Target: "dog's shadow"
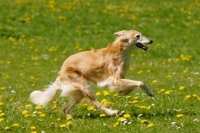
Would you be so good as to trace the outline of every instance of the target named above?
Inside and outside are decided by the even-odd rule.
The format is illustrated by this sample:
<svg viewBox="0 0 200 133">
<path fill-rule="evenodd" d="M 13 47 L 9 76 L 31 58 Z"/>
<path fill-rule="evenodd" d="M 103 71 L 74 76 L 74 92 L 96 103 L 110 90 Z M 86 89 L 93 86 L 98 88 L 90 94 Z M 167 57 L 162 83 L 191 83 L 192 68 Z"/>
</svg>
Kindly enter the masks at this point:
<svg viewBox="0 0 200 133">
<path fill-rule="evenodd" d="M 176 117 L 177 113 L 176 111 L 176 113 L 173 111 L 166 111 L 162 112 L 155 112 L 157 113 L 153 112 L 155 113 L 147 112 L 141 112 L 139 115 L 138 112 L 136 113 L 133 112 L 131 113 L 130 114 L 133 119 L 144 118 L 149 119 L 154 118 L 158 117 L 156 118 L 169 117 Z M 96 119 L 100 118 L 104 119 L 115 118 L 123 117 L 124 114 L 121 114 L 113 116 L 108 116 L 100 117 L 100 114 L 102 113 L 88 113 L 87 115 L 79 114 L 73 114 L 73 119 Z M 194 116 L 198 115 L 197 113 L 193 112 L 180 112 L 186 115 L 190 115 Z"/>
</svg>

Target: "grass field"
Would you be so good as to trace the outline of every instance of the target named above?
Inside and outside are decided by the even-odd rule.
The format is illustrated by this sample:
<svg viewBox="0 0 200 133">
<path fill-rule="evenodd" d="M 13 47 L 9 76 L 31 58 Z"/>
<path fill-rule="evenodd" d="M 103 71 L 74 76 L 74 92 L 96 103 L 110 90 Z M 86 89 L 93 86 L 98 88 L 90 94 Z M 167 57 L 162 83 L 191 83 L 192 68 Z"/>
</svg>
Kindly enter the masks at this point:
<svg viewBox="0 0 200 133">
<path fill-rule="evenodd" d="M 160 132 L 165 133 L 200 133 L 200 95 L 200 50 L 199 46 L 200 40 L 200 0 L 191 0 L 177 1 L 171 0 L 163 1 L 157 0 L 153 1 L 145 0 L 126 0 L 122 1 L 114 0 L 36 0 L 1 0 L 0 5 L 0 115 L 0 132 L 4 133 L 59 133 L 89 133 L 87 132 L 104 133 L 108 132 L 113 133 L 126 133 L 130 132 L 135 133 L 156 133 Z M 117 109 L 121 111 L 119 116 L 109 117 L 87 104 L 84 100 L 72 110 L 72 119 L 66 118 L 62 111 L 69 99 L 57 95 L 55 100 L 50 103 L 46 109 L 32 104 L 29 100 L 29 94 L 34 90 L 43 90 L 50 82 L 54 81 L 63 62 L 69 55 L 94 48 L 101 48 L 105 47 L 114 40 L 113 32 L 126 29 L 134 29 L 140 31 L 144 35 L 154 40 L 154 42 L 149 48 L 147 52 L 140 50 L 133 51 L 131 61 L 131 65 L 127 74 L 127 78 L 143 81 L 156 94 L 156 98 L 150 98 L 138 90 L 124 97 L 118 96 L 116 92 L 111 92 L 105 88 L 101 89 L 92 84 L 96 98 L 103 104 L 110 108 Z"/>
</svg>

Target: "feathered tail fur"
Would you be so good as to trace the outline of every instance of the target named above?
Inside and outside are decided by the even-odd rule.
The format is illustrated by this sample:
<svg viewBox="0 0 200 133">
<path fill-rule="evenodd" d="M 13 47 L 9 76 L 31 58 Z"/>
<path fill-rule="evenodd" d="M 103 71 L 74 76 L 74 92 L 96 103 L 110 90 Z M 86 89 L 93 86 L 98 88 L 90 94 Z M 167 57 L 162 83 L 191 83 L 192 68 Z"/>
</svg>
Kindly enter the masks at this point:
<svg viewBox="0 0 200 133">
<path fill-rule="evenodd" d="M 59 88 L 59 86 L 55 84 L 51 84 L 53 85 L 49 85 L 45 91 L 41 91 L 37 90 L 32 92 L 30 95 L 30 101 L 34 103 L 34 104 L 46 106 L 48 102 L 50 102 L 55 97 L 56 93 Z"/>
</svg>

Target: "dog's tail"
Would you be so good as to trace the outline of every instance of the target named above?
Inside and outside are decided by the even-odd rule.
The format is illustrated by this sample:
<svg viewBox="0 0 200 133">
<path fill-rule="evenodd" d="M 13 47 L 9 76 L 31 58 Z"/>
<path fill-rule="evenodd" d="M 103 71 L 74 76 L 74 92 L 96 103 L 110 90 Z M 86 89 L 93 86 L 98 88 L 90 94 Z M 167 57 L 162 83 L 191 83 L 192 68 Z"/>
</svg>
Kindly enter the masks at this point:
<svg viewBox="0 0 200 133">
<path fill-rule="evenodd" d="M 46 106 L 48 102 L 50 102 L 55 97 L 56 93 L 59 88 L 59 86 L 55 83 L 53 84 L 48 86 L 46 90 L 45 91 L 41 91 L 37 90 L 32 92 L 30 95 L 30 101 L 34 103 L 35 104 L 39 105 Z"/>
</svg>

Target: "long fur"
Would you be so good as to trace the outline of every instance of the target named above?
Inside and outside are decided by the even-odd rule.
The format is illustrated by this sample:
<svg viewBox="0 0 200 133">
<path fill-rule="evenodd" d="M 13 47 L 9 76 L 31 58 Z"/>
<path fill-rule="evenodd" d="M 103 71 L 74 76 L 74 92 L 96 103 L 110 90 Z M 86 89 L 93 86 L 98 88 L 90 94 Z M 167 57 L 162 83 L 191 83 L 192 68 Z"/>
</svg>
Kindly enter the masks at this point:
<svg viewBox="0 0 200 133">
<path fill-rule="evenodd" d="M 70 112 L 73 106 L 77 104 L 83 97 L 86 97 L 89 103 L 109 115 L 114 115 L 118 113 L 118 110 L 112 110 L 105 107 L 98 102 L 95 98 L 90 85 L 88 81 L 92 81 L 100 87 L 106 86 L 113 90 L 118 91 L 120 95 L 126 95 L 130 93 L 135 87 L 141 88 L 146 94 L 150 96 L 154 96 L 153 92 L 142 82 L 128 79 L 125 79 L 126 73 L 129 67 L 129 62 L 132 51 L 137 48 L 147 50 L 147 47 L 142 44 L 151 44 L 153 41 L 143 36 L 139 32 L 132 30 L 124 30 L 115 33 L 116 38 L 113 44 L 109 44 L 106 48 L 82 52 L 72 55 L 65 60 L 57 77 L 54 83 L 48 87 L 45 91 L 33 91 L 30 95 L 30 99 L 33 103 L 37 104 L 41 104 L 45 106 L 49 102 L 54 98 L 58 89 L 62 90 L 61 96 L 68 96 L 70 100 L 67 106 L 63 110 L 66 116 L 70 115 Z"/>
<path fill-rule="evenodd" d="M 48 102 L 50 102 L 54 98 L 59 87 L 57 85 L 53 84 L 51 85 L 49 85 L 45 91 L 41 91 L 39 90 L 33 91 L 30 95 L 30 100 L 35 104 L 46 106 Z"/>
</svg>

